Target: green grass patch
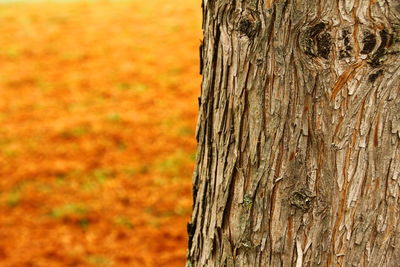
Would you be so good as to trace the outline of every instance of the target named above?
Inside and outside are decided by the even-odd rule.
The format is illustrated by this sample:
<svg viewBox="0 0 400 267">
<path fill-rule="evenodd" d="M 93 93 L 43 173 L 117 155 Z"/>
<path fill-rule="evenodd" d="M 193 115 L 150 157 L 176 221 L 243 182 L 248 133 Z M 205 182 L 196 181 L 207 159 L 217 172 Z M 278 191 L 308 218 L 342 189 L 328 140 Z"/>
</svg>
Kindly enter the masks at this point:
<svg viewBox="0 0 400 267">
<path fill-rule="evenodd" d="M 51 186 L 50 186 L 46 184 L 41 183 L 36 186 L 36 187 L 39 192 L 46 193 L 50 193 L 52 190 Z"/>
<path fill-rule="evenodd" d="M 90 133 L 91 131 L 90 127 L 88 126 L 81 125 L 70 129 L 66 129 L 59 134 L 63 137 L 68 139 L 81 137 L 86 135 Z"/>
<path fill-rule="evenodd" d="M 38 79 L 36 82 L 36 86 L 42 90 L 46 92 L 48 92 L 54 90 L 55 87 L 54 86 L 51 81 L 49 81 L 42 79 Z"/>
<path fill-rule="evenodd" d="M 112 266 L 113 264 L 113 262 L 109 259 L 104 256 L 100 255 L 92 255 L 88 257 L 87 260 L 89 264 L 97 266 Z"/>
<path fill-rule="evenodd" d="M 88 175 L 83 175 L 82 180 L 82 189 L 86 190 L 87 191 L 91 191 L 96 190 L 96 189 L 107 181 L 115 177 L 116 174 L 115 171 L 105 168 L 98 168 Z"/>
<path fill-rule="evenodd" d="M 88 210 L 88 208 L 84 205 L 82 204 L 70 203 L 57 207 L 53 208 L 49 213 L 50 216 L 57 218 L 64 218 L 70 216 L 82 216 L 87 214 Z"/>
<path fill-rule="evenodd" d="M 6 202 L 7 206 L 11 207 L 15 207 L 19 205 L 21 201 L 21 192 L 18 190 L 14 190 L 8 194 Z"/>
<path fill-rule="evenodd" d="M 195 132 L 192 128 L 186 126 L 179 128 L 178 135 L 181 136 L 193 136 L 194 138 Z"/>
<path fill-rule="evenodd" d="M 9 144 L 13 141 L 9 138 L 0 138 L 0 146 L 4 146 Z"/>
<path fill-rule="evenodd" d="M 168 156 L 161 160 L 155 163 L 154 168 L 156 171 L 162 174 L 170 175 L 175 176 L 180 176 L 181 174 L 182 168 L 186 165 L 192 163 L 194 159 L 193 153 L 188 153 L 182 150 L 177 150 L 177 151 Z"/>
<path fill-rule="evenodd" d="M 114 177 L 115 175 L 115 174 L 112 170 L 103 168 L 99 168 L 94 170 L 92 175 L 96 180 L 97 181 L 102 183 L 109 179 Z"/>
<path fill-rule="evenodd" d="M 125 82 L 117 84 L 117 88 L 122 91 L 131 91 L 137 93 L 143 93 L 147 91 L 148 87 L 146 84 L 140 83 L 128 83 Z"/>
<path fill-rule="evenodd" d="M 5 194 L 5 204 L 9 207 L 15 207 L 22 203 L 22 192 L 27 186 L 32 184 L 34 182 L 31 180 L 27 180 L 25 181 L 21 181 L 19 182 L 15 185 L 7 192 Z"/>
<path fill-rule="evenodd" d="M 89 227 L 90 223 L 90 220 L 87 218 L 82 218 L 78 220 L 78 223 L 79 227 L 85 230 Z"/>
<path fill-rule="evenodd" d="M 7 149 L 2 152 L 2 153 L 5 157 L 10 158 L 17 156 L 18 152 L 16 150 L 12 149 Z"/>
<path fill-rule="evenodd" d="M 125 151 L 127 148 L 126 142 L 125 144 L 123 141 L 118 141 L 116 144 L 116 148 L 121 151 Z"/>
<path fill-rule="evenodd" d="M 121 122 L 122 118 L 121 120 L 121 115 L 117 112 L 112 112 L 106 115 L 106 119 L 111 122 Z"/>
<path fill-rule="evenodd" d="M 20 48 L 18 47 L 8 47 L 10 48 L 6 48 L 3 53 L 9 58 L 12 59 L 18 58 L 21 54 L 22 52 Z M 2 1 L 4 0 L 0 1 L 0 4 Z"/>
<path fill-rule="evenodd" d="M 125 216 L 116 216 L 113 221 L 116 225 L 118 225 L 131 229 L 133 228 L 133 224 L 129 218 Z"/>
<path fill-rule="evenodd" d="M 147 165 L 141 165 L 143 166 L 135 167 L 126 167 L 122 169 L 123 173 L 124 173 L 130 177 L 133 177 L 138 174 L 145 174 L 149 173 L 151 167 Z"/>
</svg>

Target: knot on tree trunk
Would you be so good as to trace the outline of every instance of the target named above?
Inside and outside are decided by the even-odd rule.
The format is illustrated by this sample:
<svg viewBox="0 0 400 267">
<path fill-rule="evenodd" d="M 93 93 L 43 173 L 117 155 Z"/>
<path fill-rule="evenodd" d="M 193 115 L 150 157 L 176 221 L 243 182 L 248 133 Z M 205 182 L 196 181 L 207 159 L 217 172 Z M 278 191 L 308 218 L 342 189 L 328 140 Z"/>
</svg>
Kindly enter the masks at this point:
<svg viewBox="0 0 400 267">
<path fill-rule="evenodd" d="M 247 9 L 243 11 L 235 11 L 232 17 L 233 20 L 234 30 L 240 34 L 238 35 L 244 36 L 250 39 L 253 39 L 259 32 L 261 28 L 260 18 L 260 14 L 257 11 L 249 9 Z"/>
<path fill-rule="evenodd" d="M 289 201 L 291 205 L 296 207 L 300 209 L 304 212 L 307 212 L 310 208 L 312 203 L 313 197 L 311 193 L 306 189 L 301 189 L 301 190 L 293 192 L 291 196 Z"/>
<path fill-rule="evenodd" d="M 304 52 L 308 55 L 314 57 L 320 57 L 328 60 L 331 50 L 332 42 L 332 38 L 330 33 L 328 30 L 328 24 L 324 22 L 320 22 L 306 29 L 303 35 L 303 40 Z"/>
<path fill-rule="evenodd" d="M 299 36 L 299 44 L 302 54 L 305 55 L 304 60 L 309 63 L 308 67 L 315 70 L 327 69 L 331 66 L 333 61 L 342 66 L 358 66 L 363 63 L 370 68 L 375 69 L 367 78 L 370 83 L 374 83 L 379 77 L 383 75 L 387 68 L 397 60 L 400 53 L 400 27 L 393 25 L 391 27 L 380 25 L 363 25 L 358 23 L 357 25 L 336 25 L 322 20 L 319 22 L 314 22 L 303 28 Z"/>
</svg>

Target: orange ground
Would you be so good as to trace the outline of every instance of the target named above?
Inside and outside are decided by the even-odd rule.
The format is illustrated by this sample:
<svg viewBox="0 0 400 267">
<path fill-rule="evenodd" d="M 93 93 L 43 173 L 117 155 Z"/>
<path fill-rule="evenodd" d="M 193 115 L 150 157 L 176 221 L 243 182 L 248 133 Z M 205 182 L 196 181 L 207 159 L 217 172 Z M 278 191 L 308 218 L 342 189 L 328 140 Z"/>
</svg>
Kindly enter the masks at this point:
<svg viewBox="0 0 400 267">
<path fill-rule="evenodd" d="M 51 266 L 184 266 L 186 250 L 186 223 L 190 215 L 191 203 L 191 179 L 195 146 L 194 136 L 200 80 L 198 73 L 198 48 L 200 37 L 200 0 L 135 0 L 131 1 L 100 1 L 60 3 L 0 4 L 0 263 L 0 267 Z"/>
</svg>

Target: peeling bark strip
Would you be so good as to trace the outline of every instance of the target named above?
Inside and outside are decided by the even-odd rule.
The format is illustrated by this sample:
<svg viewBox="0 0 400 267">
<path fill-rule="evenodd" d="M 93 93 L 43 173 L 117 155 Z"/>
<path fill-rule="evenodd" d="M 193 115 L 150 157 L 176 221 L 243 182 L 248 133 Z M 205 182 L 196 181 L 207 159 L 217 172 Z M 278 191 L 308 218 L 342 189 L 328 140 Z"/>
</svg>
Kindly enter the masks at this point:
<svg viewBox="0 0 400 267">
<path fill-rule="evenodd" d="M 189 242 L 187 266 L 196 267 L 332 266 L 389 267 L 400 266 L 400 213 L 399 209 L 400 161 L 400 2 L 396 0 L 228 0 L 203 0 L 203 29 L 204 37 L 200 50 L 203 79 L 196 137 L 198 141 L 197 166 L 193 176 L 193 215 L 188 227 Z"/>
</svg>

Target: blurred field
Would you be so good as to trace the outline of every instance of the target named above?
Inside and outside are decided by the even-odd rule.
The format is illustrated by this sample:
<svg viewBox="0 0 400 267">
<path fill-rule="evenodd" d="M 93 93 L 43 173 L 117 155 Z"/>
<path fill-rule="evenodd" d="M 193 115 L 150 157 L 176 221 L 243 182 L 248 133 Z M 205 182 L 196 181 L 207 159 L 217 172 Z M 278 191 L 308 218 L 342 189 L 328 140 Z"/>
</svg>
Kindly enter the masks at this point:
<svg viewBox="0 0 400 267">
<path fill-rule="evenodd" d="M 195 149 L 194 132 L 200 81 L 198 73 L 198 48 L 200 37 L 200 0 L 147 1 L 134 0 L 130 1 L 116 1 L 7 3 L 0 4 L 0 267 L 44 266 L 184 266 L 186 250 L 186 223 L 189 219 L 191 206 L 191 180 Z"/>
</svg>

